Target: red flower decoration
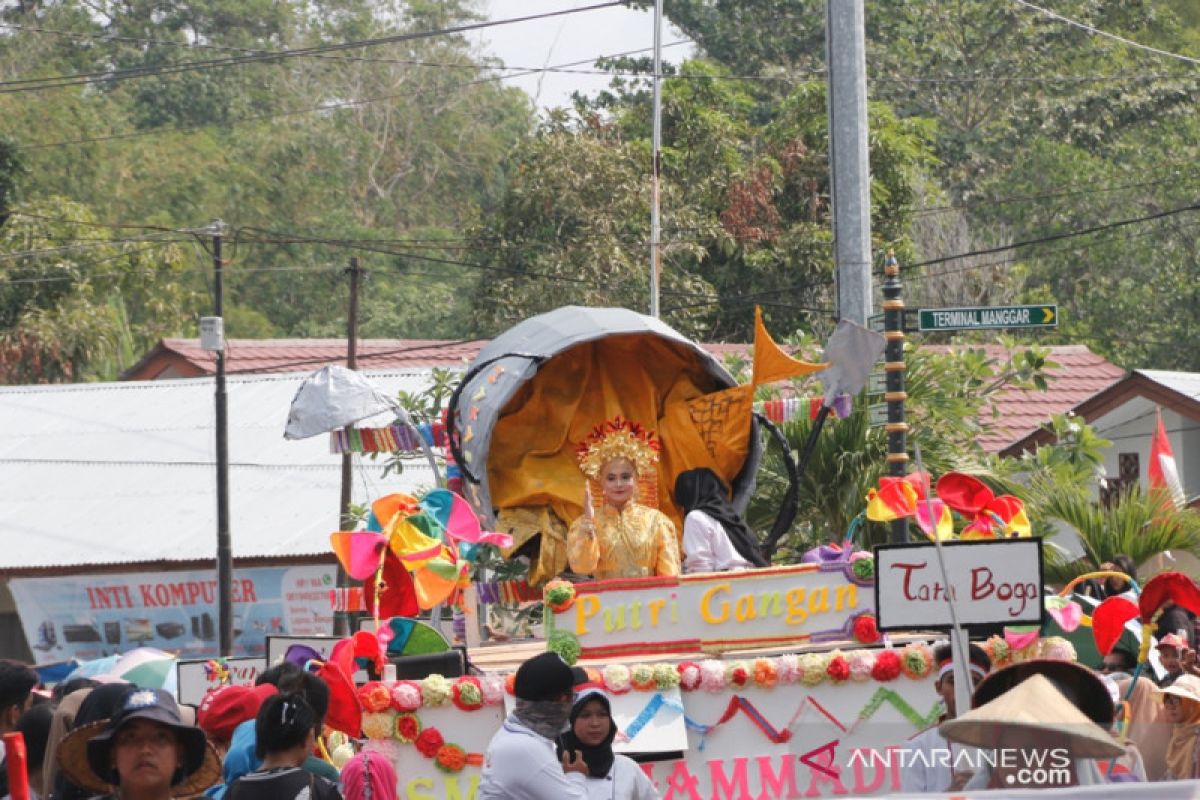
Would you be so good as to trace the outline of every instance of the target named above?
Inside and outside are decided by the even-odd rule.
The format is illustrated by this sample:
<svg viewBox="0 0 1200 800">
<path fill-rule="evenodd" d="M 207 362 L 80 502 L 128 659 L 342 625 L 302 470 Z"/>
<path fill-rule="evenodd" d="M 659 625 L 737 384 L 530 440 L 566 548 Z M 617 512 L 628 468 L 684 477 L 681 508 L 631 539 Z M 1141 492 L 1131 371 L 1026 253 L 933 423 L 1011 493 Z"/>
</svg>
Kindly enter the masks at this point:
<svg viewBox="0 0 1200 800">
<path fill-rule="evenodd" d="M 864 614 L 857 617 L 853 624 L 853 635 L 856 640 L 865 644 L 871 644 L 876 642 L 881 638 L 876 623 L 875 616 L 868 614 Z"/>
<path fill-rule="evenodd" d="M 901 662 L 898 654 L 893 649 L 885 649 L 877 653 L 871 674 L 874 679 L 881 682 L 886 682 L 894 680 L 899 676 L 901 669 Z"/>
<path fill-rule="evenodd" d="M 483 695 L 481 685 L 478 679 L 472 676 L 464 676 L 456 680 L 452 687 L 452 701 L 457 708 L 466 711 L 472 711 L 481 708 L 483 704 Z"/>
<path fill-rule="evenodd" d="M 678 664 L 676 668 L 680 676 L 681 687 L 686 691 L 692 691 L 699 687 L 701 678 L 699 666 L 695 662 L 689 661 L 685 661 Z"/>
<path fill-rule="evenodd" d="M 834 682 L 839 683 L 843 682 L 849 679 L 850 673 L 850 669 L 848 661 L 844 656 L 839 655 L 832 658 L 827 666 L 826 673 Z"/>
<path fill-rule="evenodd" d="M 744 666 L 739 666 L 732 669 L 729 673 L 729 680 L 732 685 L 740 688 L 746 686 L 750 679 L 750 673 Z"/>
<path fill-rule="evenodd" d="M 421 732 L 421 724 L 416 715 L 409 713 L 400 713 L 397 718 L 395 729 L 397 738 L 404 743 L 413 743 L 417 738 Z"/>
<path fill-rule="evenodd" d="M 358 699 L 362 709 L 368 712 L 380 712 L 388 710 L 392 703 L 390 690 L 382 683 L 377 681 L 365 683 L 358 691 Z"/>
<path fill-rule="evenodd" d="M 434 758 L 445 742 L 443 737 L 438 729 L 433 727 L 427 727 L 417 737 L 414 743 L 418 751 L 424 756 L 428 758 Z"/>
<path fill-rule="evenodd" d="M 434 759 L 436 767 L 443 772 L 452 773 L 458 773 L 464 768 L 468 760 L 467 754 L 463 748 L 455 744 L 443 744 L 436 752 Z"/>
<path fill-rule="evenodd" d="M 991 489 L 978 479 L 962 473 L 950 472 L 942 476 L 937 483 L 937 493 L 949 507 L 969 520 L 969 524 L 963 528 L 959 538 L 990 538 L 1007 533 L 1029 537 L 1031 530 L 1021 499 L 1009 495 L 995 496 Z"/>
</svg>

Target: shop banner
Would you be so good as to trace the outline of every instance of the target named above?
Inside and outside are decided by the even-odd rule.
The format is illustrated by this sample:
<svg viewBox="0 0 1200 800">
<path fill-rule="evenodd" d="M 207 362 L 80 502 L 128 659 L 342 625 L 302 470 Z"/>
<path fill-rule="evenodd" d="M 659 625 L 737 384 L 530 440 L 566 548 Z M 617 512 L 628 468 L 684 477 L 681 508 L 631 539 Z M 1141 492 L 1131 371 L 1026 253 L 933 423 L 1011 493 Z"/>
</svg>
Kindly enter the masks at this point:
<svg viewBox="0 0 1200 800">
<path fill-rule="evenodd" d="M 38 664 L 71 659 L 90 660 L 146 646 L 173 652 L 186 659 L 215 657 L 218 653 L 217 584 L 214 570 L 13 578 L 8 582 L 27 640 Z M 232 586 L 234 639 L 232 657 L 265 656 L 267 636 L 275 634 L 316 636 L 332 634 L 331 591 L 335 583 L 336 567 L 329 565 L 235 569 Z"/>
</svg>

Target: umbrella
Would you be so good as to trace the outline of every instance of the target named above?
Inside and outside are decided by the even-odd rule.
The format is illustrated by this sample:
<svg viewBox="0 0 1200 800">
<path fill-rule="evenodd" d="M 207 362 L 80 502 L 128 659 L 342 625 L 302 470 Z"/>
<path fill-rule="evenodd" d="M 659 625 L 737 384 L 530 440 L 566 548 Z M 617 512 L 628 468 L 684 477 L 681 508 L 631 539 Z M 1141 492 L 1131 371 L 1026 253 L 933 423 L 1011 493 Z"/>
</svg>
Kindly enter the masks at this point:
<svg viewBox="0 0 1200 800">
<path fill-rule="evenodd" d="M 105 675 L 110 674 L 118 659 L 119 655 L 113 655 L 83 662 L 67 676 L 65 680 L 72 680 L 78 678 L 94 678 L 101 675 Z"/>
<path fill-rule="evenodd" d="M 387 411 L 400 415 L 395 401 L 376 388 L 361 374 L 336 365 L 329 365 L 316 372 L 305 380 L 293 399 L 285 432 L 286 439 L 303 439 L 340 428 Z"/>
<path fill-rule="evenodd" d="M 174 658 L 163 660 L 149 661 L 136 666 L 120 675 L 122 679 L 141 688 L 161 688 L 175 695 L 177 687 L 177 677 L 176 662 Z"/>
</svg>

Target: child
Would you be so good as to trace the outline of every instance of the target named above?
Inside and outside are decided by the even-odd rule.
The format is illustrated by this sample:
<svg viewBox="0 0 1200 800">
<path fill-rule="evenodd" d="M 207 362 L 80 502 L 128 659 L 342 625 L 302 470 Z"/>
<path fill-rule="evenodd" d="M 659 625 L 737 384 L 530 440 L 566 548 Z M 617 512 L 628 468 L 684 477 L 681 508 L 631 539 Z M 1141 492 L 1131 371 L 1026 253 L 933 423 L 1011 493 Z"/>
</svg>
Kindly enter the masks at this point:
<svg viewBox="0 0 1200 800">
<path fill-rule="evenodd" d="M 1157 647 L 1160 662 L 1166 672 L 1159 684 L 1161 688 L 1166 688 L 1173 684 L 1184 672 L 1182 660 L 1182 655 L 1187 646 L 1187 640 L 1175 633 L 1168 633 L 1160 638 Z"/>
</svg>

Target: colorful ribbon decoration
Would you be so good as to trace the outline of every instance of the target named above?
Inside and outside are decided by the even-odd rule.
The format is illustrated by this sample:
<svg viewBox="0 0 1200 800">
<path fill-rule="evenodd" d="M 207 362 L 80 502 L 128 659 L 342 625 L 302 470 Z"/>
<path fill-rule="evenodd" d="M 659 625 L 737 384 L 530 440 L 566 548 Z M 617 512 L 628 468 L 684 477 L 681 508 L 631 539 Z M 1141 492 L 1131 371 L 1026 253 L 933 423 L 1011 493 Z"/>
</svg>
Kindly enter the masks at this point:
<svg viewBox="0 0 1200 800">
<path fill-rule="evenodd" d="M 330 451 L 334 454 L 349 452 L 387 452 L 420 453 L 423 445 L 440 448 L 446 444 L 445 426 L 442 422 L 432 423 L 426 422 L 417 426 L 419 433 L 407 425 L 392 425 L 379 428 L 352 428 L 348 430 L 343 429 L 330 432 Z"/>
<path fill-rule="evenodd" d="M 815 420 L 824 401 L 822 397 L 793 398 L 759 401 L 753 404 L 754 410 L 762 414 L 773 423 L 784 423 L 802 419 Z M 851 398 L 847 395 L 840 395 L 835 399 L 832 407 L 836 416 L 841 420 L 850 415 Z"/>
</svg>

